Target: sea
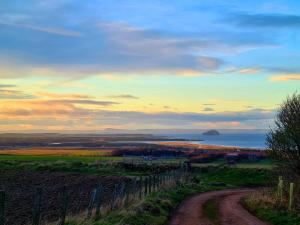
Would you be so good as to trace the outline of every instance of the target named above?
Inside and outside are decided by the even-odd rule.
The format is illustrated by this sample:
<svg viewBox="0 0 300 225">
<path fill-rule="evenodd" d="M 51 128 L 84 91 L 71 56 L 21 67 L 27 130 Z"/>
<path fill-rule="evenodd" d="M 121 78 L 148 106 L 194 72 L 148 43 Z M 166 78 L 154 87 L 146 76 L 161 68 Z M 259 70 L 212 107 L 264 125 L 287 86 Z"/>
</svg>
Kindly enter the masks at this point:
<svg viewBox="0 0 300 225">
<path fill-rule="evenodd" d="M 250 148 L 266 148 L 266 134 L 264 133 L 224 133 L 226 134 L 214 135 L 190 134 L 175 134 L 167 135 L 168 137 L 175 138 L 181 138 L 190 140 L 194 140 L 192 141 L 187 141 L 191 143 L 202 144 L 212 145 L 229 146 L 241 147 Z"/>
</svg>

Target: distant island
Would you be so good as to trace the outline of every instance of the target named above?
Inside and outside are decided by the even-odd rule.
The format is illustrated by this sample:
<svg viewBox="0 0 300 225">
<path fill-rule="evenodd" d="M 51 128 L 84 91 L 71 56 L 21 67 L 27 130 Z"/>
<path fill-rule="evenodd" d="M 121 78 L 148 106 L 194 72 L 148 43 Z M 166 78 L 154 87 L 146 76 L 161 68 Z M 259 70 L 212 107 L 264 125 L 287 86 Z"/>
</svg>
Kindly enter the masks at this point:
<svg viewBox="0 0 300 225">
<path fill-rule="evenodd" d="M 211 136 L 216 135 L 220 135 L 220 132 L 216 130 L 209 130 L 207 131 L 202 133 L 202 135 Z"/>
</svg>

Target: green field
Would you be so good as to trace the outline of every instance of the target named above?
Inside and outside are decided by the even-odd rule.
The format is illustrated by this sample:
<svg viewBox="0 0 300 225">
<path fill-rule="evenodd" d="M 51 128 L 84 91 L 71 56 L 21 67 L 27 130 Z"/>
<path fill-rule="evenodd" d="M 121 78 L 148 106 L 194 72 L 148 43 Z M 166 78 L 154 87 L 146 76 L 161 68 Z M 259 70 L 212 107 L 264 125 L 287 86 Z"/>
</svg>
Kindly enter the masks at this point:
<svg viewBox="0 0 300 225">
<path fill-rule="evenodd" d="M 256 162 L 239 162 L 234 166 L 232 167 L 239 168 L 250 168 L 257 169 L 255 168 L 268 169 L 272 169 L 273 165 L 273 161 L 270 159 L 266 159 Z M 202 168 L 205 167 L 210 167 L 221 166 L 226 165 L 226 161 L 222 159 L 214 162 L 208 163 L 193 163 L 193 166 L 196 167 Z"/>
<path fill-rule="evenodd" d="M 168 167 L 172 167 L 172 168 L 180 166 L 183 160 L 181 159 L 169 159 L 149 161 L 144 161 L 139 158 L 128 158 L 108 156 L 70 156 L 72 155 L 64 156 L 60 156 L 44 155 L 40 156 L 26 155 L 0 155 L 0 170 L 20 170 L 37 171 L 60 172 L 74 172 L 98 175 L 133 176 L 147 175 Z"/>
</svg>

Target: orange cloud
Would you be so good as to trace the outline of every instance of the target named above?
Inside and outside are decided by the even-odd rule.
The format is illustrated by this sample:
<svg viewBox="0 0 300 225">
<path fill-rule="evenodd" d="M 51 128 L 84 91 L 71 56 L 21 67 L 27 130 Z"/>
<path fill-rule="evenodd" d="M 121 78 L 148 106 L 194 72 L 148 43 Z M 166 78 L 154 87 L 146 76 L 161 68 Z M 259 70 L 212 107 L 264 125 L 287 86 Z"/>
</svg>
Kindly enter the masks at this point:
<svg viewBox="0 0 300 225">
<path fill-rule="evenodd" d="M 45 92 L 40 92 L 37 94 L 41 97 L 43 97 L 53 99 L 59 99 L 63 98 L 72 99 L 89 99 L 94 97 L 88 95 L 82 94 L 73 94 L 75 93 L 67 94 L 61 94 Z"/>
<path fill-rule="evenodd" d="M 296 80 L 300 80 L 300 73 L 296 74 L 289 74 L 277 75 L 270 77 L 270 80 L 273 81 L 287 81 Z"/>
</svg>

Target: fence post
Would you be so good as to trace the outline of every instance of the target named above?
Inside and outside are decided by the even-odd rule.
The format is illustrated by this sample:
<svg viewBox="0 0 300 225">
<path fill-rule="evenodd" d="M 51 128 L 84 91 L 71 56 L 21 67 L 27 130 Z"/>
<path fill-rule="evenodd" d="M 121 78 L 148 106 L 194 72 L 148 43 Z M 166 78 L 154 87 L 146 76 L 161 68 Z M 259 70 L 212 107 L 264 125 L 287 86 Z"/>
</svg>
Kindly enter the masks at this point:
<svg viewBox="0 0 300 225">
<path fill-rule="evenodd" d="M 117 184 L 114 185 L 113 196 L 111 204 L 111 210 L 115 209 L 115 206 L 117 198 Z"/>
<path fill-rule="evenodd" d="M 40 223 L 41 208 L 42 194 L 42 190 L 41 188 L 37 188 L 37 189 L 34 195 L 33 201 L 33 205 L 32 220 L 32 225 L 39 225 Z"/>
<path fill-rule="evenodd" d="M 130 188 L 129 181 L 126 181 L 125 184 L 125 202 L 124 203 L 125 207 L 127 207 L 129 203 Z"/>
<path fill-rule="evenodd" d="M 148 194 L 148 187 L 149 179 L 147 176 L 144 181 L 145 182 L 144 186 L 145 184 L 145 193 L 144 191 L 146 197 Z"/>
<path fill-rule="evenodd" d="M 0 190 L 0 225 L 4 225 L 5 223 L 5 192 L 4 190 Z"/>
<path fill-rule="evenodd" d="M 142 199 L 143 187 L 143 180 L 141 176 L 140 175 L 139 182 L 139 199 Z"/>
<path fill-rule="evenodd" d="M 64 225 L 65 223 L 65 219 L 66 217 L 68 204 L 69 198 L 67 191 L 66 186 L 64 186 L 61 192 L 61 197 L 60 195 L 61 200 L 60 213 L 60 220 L 59 225 Z"/>
<path fill-rule="evenodd" d="M 281 204 L 283 200 L 283 181 L 282 176 L 279 177 L 278 188 L 278 197 L 280 201 Z"/>
<path fill-rule="evenodd" d="M 93 210 L 94 203 L 95 201 L 96 194 L 96 190 L 95 188 L 92 192 L 90 200 L 88 207 L 87 217 L 88 219 L 91 218 Z"/>
<path fill-rule="evenodd" d="M 152 189 L 152 177 L 150 174 L 149 179 L 149 189 L 148 190 L 151 195 Z"/>
<path fill-rule="evenodd" d="M 125 181 L 121 181 L 121 185 L 120 196 L 120 202 L 121 208 L 124 204 L 124 198 L 126 193 L 125 192 Z"/>
<path fill-rule="evenodd" d="M 101 201 L 102 197 L 101 199 L 102 191 L 102 186 L 98 184 L 96 191 L 96 219 L 98 219 L 99 218 L 101 214 L 100 215 Z"/>
<path fill-rule="evenodd" d="M 290 183 L 289 194 L 289 207 L 288 207 L 291 212 L 293 205 L 293 201 L 294 187 L 294 183 Z"/>
</svg>

